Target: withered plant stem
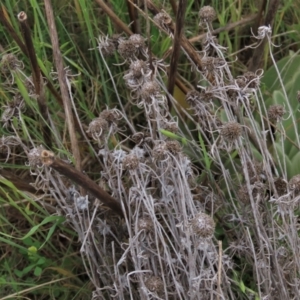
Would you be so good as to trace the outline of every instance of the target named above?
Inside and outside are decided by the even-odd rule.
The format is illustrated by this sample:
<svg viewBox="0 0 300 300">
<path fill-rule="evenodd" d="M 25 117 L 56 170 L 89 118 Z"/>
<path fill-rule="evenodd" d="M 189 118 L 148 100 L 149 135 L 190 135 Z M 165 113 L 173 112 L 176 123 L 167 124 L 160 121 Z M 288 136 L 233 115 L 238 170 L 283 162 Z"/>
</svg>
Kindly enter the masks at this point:
<svg viewBox="0 0 300 300">
<path fill-rule="evenodd" d="M 133 33 L 138 34 L 142 33 L 141 32 L 138 16 L 137 10 L 133 4 L 128 0 L 126 0 L 127 8 L 128 8 L 128 12 L 130 20 L 130 25 L 133 32 Z M 136 0 L 135 1 L 136 3 Z"/>
<path fill-rule="evenodd" d="M 252 22 L 257 18 L 257 14 L 253 14 L 253 15 L 248 16 L 236 22 L 227 24 L 226 26 L 222 27 L 216 29 L 211 32 L 213 36 L 214 35 L 225 31 L 230 31 L 241 27 L 246 25 Z M 189 42 L 192 43 L 197 42 L 206 37 L 207 34 L 205 33 L 198 35 L 189 39 Z"/>
<path fill-rule="evenodd" d="M 250 61 L 248 70 L 254 72 L 261 68 L 263 64 L 264 52 L 267 42 L 267 38 L 264 38 L 260 43 L 258 47 L 255 48 L 252 57 Z M 270 26 L 272 27 L 277 10 L 281 1 L 277 0 L 272 0 L 268 1 L 269 5 L 268 6 L 268 10 L 265 9 L 265 15 L 264 24 L 261 24 L 265 26 Z"/>
<path fill-rule="evenodd" d="M 12 37 L 19 47 L 25 56 L 29 57 L 27 51 L 27 49 L 25 45 L 20 38 L 15 30 L 11 25 L 6 16 L 6 12 L 4 6 L 2 6 L 0 10 L 0 21 Z M 59 104 L 63 107 L 63 101 L 60 95 L 52 84 L 49 80 L 47 80 L 46 85 L 51 93 L 55 98 Z M 40 70 L 43 77 L 46 77 L 42 70 Z M 80 128 L 78 124 L 76 122 L 76 128 Z"/>
<path fill-rule="evenodd" d="M 95 0 L 102 9 L 110 18 L 115 25 L 120 29 L 124 31 L 127 35 L 132 35 L 133 33 L 124 22 L 122 22 L 118 16 L 103 2 L 105 1 L 99 0 Z"/>
<path fill-rule="evenodd" d="M 43 83 L 42 75 L 39 67 L 38 62 L 35 51 L 31 35 L 31 31 L 28 24 L 27 19 L 27 14 L 23 11 L 18 14 L 18 19 L 20 23 L 21 29 L 23 36 L 25 45 L 29 59 L 32 73 L 32 77 L 35 90 L 35 94 L 37 95 L 37 100 L 40 112 L 42 117 L 47 123 L 42 122 L 42 129 L 44 141 L 48 147 L 52 147 L 52 140 L 50 128 L 49 112 L 48 111 Z"/>
<path fill-rule="evenodd" d="M 119 202 L 112 197 L 92 180 L 88 176 L 77 170 L 69 164 L 58 158 L 50 151 L 45 150 L 42 151 L 40 156 L 42 161 L 45 166 L 50 167 L 57 171 L 59 173 L 65 176 L 82 187 L 88 192 L 90 193 L 115 212 L 121 216 L 123 216 L 122 208 Z"/>
<path fill-rule="evenodd" d="M 177 70 L 178 63 L 180 52 L 181 46 L 180 48 L 182 32 L 184 27 L 185 11 L 186 11 L 187 1 L 185 0 L 179 0 L 177 12 L 176 17 L 176 24 L 173 42 L 173 46 L 170 64 L 170 71 L 169 73 L 167 89 L 170 95 L 173 95 Z M 172 103 L 170 99 L 168 99 L 169 110 L 170 108 L 171 110 Z"/>
<path fill-rule="evenodd" d="M 74 118 L 72 112 L 72 107 L 67 81 L 66 74 L 63 63 L 63 59 L 60 51 L 59 44 L 58 36 L 55 23 L 54 18 L 51 2 L 50 0 L 44 0 L 45 8 L 51 41 L 56 68 L 58 75 L 58 79 L 62 97 L 63 101 L 64 110 L 66 117 L 66 121 L 70 138 L 71 143 L 72 153 L 74 156 L 76 169 L 80 171 L 81 169 L 81 160 L 78 142 L 76 135 Z"/>
</svg>

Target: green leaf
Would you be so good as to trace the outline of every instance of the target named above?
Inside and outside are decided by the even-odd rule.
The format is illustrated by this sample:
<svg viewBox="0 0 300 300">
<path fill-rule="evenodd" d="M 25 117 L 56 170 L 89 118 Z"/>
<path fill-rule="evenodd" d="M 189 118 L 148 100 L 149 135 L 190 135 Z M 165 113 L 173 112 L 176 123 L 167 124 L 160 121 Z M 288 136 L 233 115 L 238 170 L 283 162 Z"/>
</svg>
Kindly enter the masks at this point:
<svg viewBox="0 0 300 300">
<path fill-rule="evenodd" d="M 40 276 L 43 270 L 41 270 L 43 269 L 37 266 L 34 271 L 34 275 L 36 276 Z"/>
</svg>

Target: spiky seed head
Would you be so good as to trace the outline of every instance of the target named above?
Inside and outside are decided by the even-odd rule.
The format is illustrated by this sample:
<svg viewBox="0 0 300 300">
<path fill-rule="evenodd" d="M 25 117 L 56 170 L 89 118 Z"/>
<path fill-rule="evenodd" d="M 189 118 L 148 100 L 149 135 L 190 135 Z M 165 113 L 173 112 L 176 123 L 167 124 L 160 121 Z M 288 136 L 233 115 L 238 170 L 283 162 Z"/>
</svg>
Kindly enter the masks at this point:
<svg viewBox="0 0 300 300">
<path fill-rule="evenodd" d="M 150 217 L 146 216 L 139 218 L 138 221 L 138 228 L 139 232 L 140 230 L 151 231 L 153 230 L 153 223 Z"/>
<path fill-rule="evenodd" d="M 136 57 L 138 50 L 134 44 L 131 40 L 120 40 L 119 42 L 118 49 L 118 53 L 125 59 L 133 59 Z"/>
<path fill-rule="evenodd" d="M 40 146 L 32 149 L 31 149 L 27 155 L 29 164 L 32 167 L 41 167 L 43 166 L 43 162 L 41 157 L 41 153 L 46 149 L 42 149 L 44 148 Z"/>
<path fill-rule="evenodd" d="M 152 151 L 152 154 L 155 159 L 164 159 L 166 156 L 168 152 L 168 150 L 166 146 L 166 143 L 163 141 L 161 141 L 155 145 Z"/>
<path fill-rule="evenodd" d="M 135 46 L 135 47 L 139 49 L 144 48 L 145 48 L 145 38 L 144 38 L 139 34 L 134 34 L 130 36 L 129 39 Z"/>
<path fill-rule="evenodd" d="M 133 76 L 139 78 L 148 73 L 150 70 L 148 66 L 146 61 L 140 60 L 134 60 L 136 61 L 132 61 L 129 68 Z"/>
<path fill-rule="evenodd" d="M 214 8 L 210 6 L 205 6 L 201 8 L 199 12 L 200 24 L 207 23 L 212 23 L 217 17 L 217 16 L 216 12 Z"/>
<path fill-rule="evenodd" d="M 275 104 L 277 105 L 272 105 L 269 107 L 267 112 L 268 118 L 272 123 L 276 123 L 281 121 L 283 117 L 286 112 L 284 107 L 281 105 L 279 105 Z"/>
<path fill-rule="evenodd" d="M 274 185 L 279 196 L 282 196 L 286 194 L 287 193 L 287 189 L 288 185 L 286 181 L 283 178 L 279 177 L 274 180 Z"/>
<path fill-rule="evenodd" d="M 101 118 L 96 118 L 90 123 L 87 131 L 93 138 L 97 140 L 102 137 L 103 137 L 105 133 L 107 133 L 109 126 L 108 122 L 105 119 Z"/>
<path fill-rule="evenodd" d="M 1 60 L 0 67 L 1 72 L 4 74 L 11 73 L 9 72 L 14 71 L 18 69 L 23 69 L 23 63 L 17 59 L 17 58 L 14 54 L 10 53 L 8 53 L 3 55 Z"/>
<path fill-rule="evenodd" d="M 293 176 L 290 180 L 288 184 L 289 189 L 295 194 L 293 195 L 298 195 L 300 192 L 300 174 Z"/>
<path fill-rule="evenodd" d="M 164 289 L 164 285 L 163 281 L 160 277 L 156 276 L 150 276 L 150 277 L 146 279 L 145 284 L 148 290 L 154 293 L 160 294 L 163 293 Z"/>
<path fill-rule="evenodd" d="M 249 204 L 250 202 L 250 195 L 248 191 L 247 185 L 245 184 L 240 187 L 237 192 L 237 200 L 245 204 Z M 259 183 L 257 182 L 256 184 L 252 186 L 251 193 L 252 191 L 252 197 L 255 199 L 259 196 L 264 195 L 265 190 L 265 186 L 263 183 Z"/>
<path fill-rule="evenodd" d="M 189 90 L 191 91 L 187 92 L 186 96 L 186 100 L 188 104 L 192 107 L 193 107 L 198 103 L 196 102 L 200 102 L 201 98 L 201 96 L 200 92 L 199 92 L 195 90 Z"/>
<path fill-rule="evenodd" d="M 139 164 L 139 160 L 137 156 L 132 154 L 128 154 L 130 155 L 125 156 L 122 163 L 124 169 L 127 170 L 134 170 L 138 168 Z"/>
<path fill-rule="evenodd" d="M 264 180 L 265 176 L 265 173 L 263 169 L 263 165 L 260 163 L 256 161 L 252 162 L 253 161 L 248 161 L 246 164 L 250 181 L 250 184 L 252 184 L 255 182 Z"/>
<path fill-rule="evenodd" d="M 167 151 L 168 149 L 170 153 L 171 152 L 174 156 L 175 155 L 181 152 L 181 146 L 179 142 L 175 140 L 171 140 L 173 141 L 167 141 L 166 144 Z"/>
<path fill-rule="evenodd" d="M 143 141 L 145 137 L 145 134 L 142 132 L 138 132 L 134 134 L 133 134 L 131 138 L 132 138 L 133 142 L 137 144 L 138 145 L 140 145 Z"/>
<path fill-rule="evenodd" d="M 151 102 L 151 98 L 157 96 L 159 93 L 160 89 L 159 84 L 155 81 L 146 81 L 142 86 L 139 95 L 143 100 L 147 102 Z"/>
<path fill-rule="evenodd" d="M 104 110 L 100 113 L 99 118 L 101 118 L 107 121 L 109 125 L 113 123 L 117 123 L 120 118 L 120 116 L 118 112 L 116 110 L 112 109 L 111 110 L 107 109 L 108 110 Z"/>
<path fill-rule="evenodd" d="M 257 89 L 258 88 L 260 84 L 260 80 L 259 76 L 258 76 L 254 73 L 250 71 L 246 72 L 245 72 L 243 76 L 244 77 L 246 81 L 246 86 L 247 84 L 249 88 Z"/>
<path fill-rule="evenodd" d="M 191 220 L 191 225 L 193 232 L 197 235 L 202 238 L 210 238 L 213 236 L 215 229 L 215 223 L 213 219 L 208 215 L 204 213 L 200 212 Z"/>
<path fill-rule="evenodd" d="M 164 127 L 164 129 L 173 133 L 179 132 L 178 131 L 178 124 L 175 122 L 166 122 L 163 127 Z"/>
<path fill-rule="evenodd" d="M 105 37 L 103 38 L 99 38 L 98 47 L 99 51 L 103 54 L 104 57 L 112 56 L 116 49 L 116 46 L 113 40 L 109 38 Z"/>
<path fill-rule="evenodd" d="M 169 29 L 167 28 L 172 24 L 172 20 L 170 16 L 165 12 L 164 11 L 155 15 L 153 19 L 158 25 L 165 29 Z"/>
<path fill-rule="evenodd" d="M 236 121 L 232 121 L 223 125 L 223 126 L 220 131 L 220 135 L 222 136 L 224 140 L 229 142 L 230 143 L 234 142 L 235 141 L 241 136 L 242 130 L 242 126 L 238 123 Z"/>
</svg>

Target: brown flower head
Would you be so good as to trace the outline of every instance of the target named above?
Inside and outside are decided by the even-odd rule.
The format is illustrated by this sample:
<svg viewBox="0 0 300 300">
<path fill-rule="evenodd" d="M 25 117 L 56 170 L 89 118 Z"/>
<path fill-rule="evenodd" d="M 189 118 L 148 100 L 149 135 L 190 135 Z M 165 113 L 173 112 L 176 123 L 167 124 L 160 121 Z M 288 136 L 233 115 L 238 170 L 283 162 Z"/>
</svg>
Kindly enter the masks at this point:
<svg viewBox="0 0 300 300">
<path fill-rule="evenodd" d="M 234 142 L 235 141 L 241 136 L 242 130 L 242 126 L 238 123 L 234 121 L 232 121 L 223 125 L 223 126 L 220 131 L 220 135 L 222 136 L 224 140 L 229 142 L 230 143 Z"/>
<path fill-rule="evenodd" d="M 163 281 L 160 277 L 156 276 L 150 276 L 150 277 L 146 279 L 145 284 L 148 290 L 154 293 L 160 294 L 163 293 L 164 289 L 164 285 Z"/>
<path fill-rule="evenodd" d="M 199 12 L 200 24 L 207 23 L 212 23 L 217 17 L 217 16 L 216 12 L 214 8 L 210 6 L 205 6 L 201 8 Z"/>
<path fill-rule="evenodd" d="M 204 213 L 200 212 L 191 220 L 191 226 L 194 233 L 200 237 L 205 238 L 210 238 L 213 236 L 215 229 L 215 223 L 213 219 L 208 215 Z"/>
<path fill-rule="evenodd" d="M 125 59 L 133 59 L 136 57 L 138 50 L 138 49 L 135 45 L 131 40 L 120 40 L 119 42 L 118 49 L 118 53 Z"/>
<path fill-rule="evenodd" d="M 273 123 L 277 123 L 277 122 L 281 121 L 281 120 L 286 112 L 283 106 L 281 105 L 271 105 L 268 109 L 267 113 L 268 115 L 269 120 Z"/>
</svg>

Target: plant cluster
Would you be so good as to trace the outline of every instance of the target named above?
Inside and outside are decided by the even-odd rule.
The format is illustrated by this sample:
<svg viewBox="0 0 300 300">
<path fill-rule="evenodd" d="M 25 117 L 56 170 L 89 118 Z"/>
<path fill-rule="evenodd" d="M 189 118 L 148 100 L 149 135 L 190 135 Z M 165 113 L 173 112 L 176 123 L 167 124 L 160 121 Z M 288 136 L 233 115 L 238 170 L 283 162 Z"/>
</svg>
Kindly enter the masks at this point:
<svg viewBox="0 0 300 300">
<path fill-rule="evenodd" d="M 55 214 L 65 217 L 65 223 L 77 233 L 80 244 L 80 254 L 87 273 L 93 285 L 93 299 L 299 299 L 299 273 L 300 267 L 298 226 L 300 190 L 300 175 L 292 173 L 285 154 L 288 148 L 292 152 L 300 149 L 296 106 L 288 98 L 282 77 L 271 51 L 270 56 L 282 90 L 281 101 L 269 104 L 261 87 L 264 70 L 246 71 L 237 77 L 233 75 L 228 54 L 212 31 L 217 15 L 213 7 L 205 6 L 199 10 L 199 25 L 205 31 L 201 52 L 197 52 L 182 35 L 180 44 L 197 84 L 193 86 L 184 82 L 178 73 L 177 85 L 184 84 L 188 109 L 181 108 L 166 86 L 165 80 L 172 75 L 166 60 L 155 57 L 150 48 L 150 36 L 140 34 L 101 36 L 97 39 L 98 45 L 93 51 L 98 52 L 105 66 L 114 90 L 118 105 L 113 107 L 104 107 L 95 118 L 82 114 L 73 96 L 75 85 L 70 69 L 64 69 L 63 74 L 51 72 L 52 78 L 36 71 L 32 57 L 33 73 L 27 75 L 23 64 L 14 53 L 2 54 L 0 69 L 3 80 L 1 88 L 11 99 L 2 107 L 1 122 L 7 133 L 0 140 L 0 152 L 3 165 L 26 164 L 33 186 L 42 196 L 53 199 Z M 64 142 L 64 124 L 58 123 L 55 112 L 45 100 L 46 90 L 57 79 L 67 87 L 67 100 L 63 98 L 64 118 L 69 119 L 67 104 L 68 99 L 73 116 L 75 136 L 85 146 L 77 146 L 72 138 L 70 148 L 79 150 L 79 156 L 67 151 Z M 168 12 L 158 10 L 151 4 L 154 25 L 171 39 L 175 38 L 173 19 Z M 271 50 L 273 46 L 271 26 L 258 27 L 257 45 L 265 41 Z M 115 80 L 112 61 L 119 58 L 124 69 L 122 80 L 125 91 L 121 93 Z M 31 129 L 38 124 L 41 129 L 40 136 L 32 136 Z M 85 156 L 86 160 L 82 163 L 77 159 Z M 293 129 L 286 130 L 286 123 Z"/>
</svg>

